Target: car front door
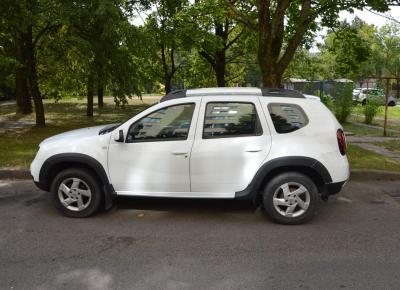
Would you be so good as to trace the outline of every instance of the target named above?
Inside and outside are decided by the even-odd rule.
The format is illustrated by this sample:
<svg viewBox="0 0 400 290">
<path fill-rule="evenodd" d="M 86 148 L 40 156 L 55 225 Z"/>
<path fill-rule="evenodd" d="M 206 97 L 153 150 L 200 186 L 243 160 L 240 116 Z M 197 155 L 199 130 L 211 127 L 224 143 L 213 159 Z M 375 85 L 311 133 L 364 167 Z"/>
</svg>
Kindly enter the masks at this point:
<svg viewBox="0 0 400 290">
<path fill-rule="evenodd" d="M 235 193 L 246 188 L 267 156 L 271 146 L 271 138 L 260 103 L 258 98 L 242 96 L 229 98 L 225 97 L 203 97 L 196 132 L 196 138 L 192 149 L 190 166 L 191 176 L 191 186 L 192 194 L 206 197 L 233 198 Z"/>
<path fill-rule="evenodd" d="M 179 103 L 173 102 L 162 107 L 158 104 L 156 109 L 130 124 L 126 125 L 124 130 L 125 142 L 110 141 L 108 156 L 109 174 L 115 190 L 119 195 L 174 196 L 190 196 L 190 182 L 189 169 L 190 151 L 193 144 L 195 129 L 196 117 L 199 109 L 200 99 L 192 102 Z"/>
</svg>

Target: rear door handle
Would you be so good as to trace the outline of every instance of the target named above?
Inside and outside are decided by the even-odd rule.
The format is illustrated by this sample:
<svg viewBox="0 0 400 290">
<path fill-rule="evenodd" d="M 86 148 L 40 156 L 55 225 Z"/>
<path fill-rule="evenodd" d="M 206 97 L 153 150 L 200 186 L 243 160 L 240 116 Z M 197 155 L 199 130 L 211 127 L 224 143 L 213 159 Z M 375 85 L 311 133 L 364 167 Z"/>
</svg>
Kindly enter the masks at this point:
<svg viewBox="0 0 400 290">
<path fill-rule="evenodd" d="M 175 155 L 186 155 L 189 153 L 185 152 L 173 152 L 170 154 Z"/>
<path fill-rule="evenodd" d="M 245 150 L 247 152 L 253 153 L 262 151 L 262 148 L 250 148 Z"/>
</svg>

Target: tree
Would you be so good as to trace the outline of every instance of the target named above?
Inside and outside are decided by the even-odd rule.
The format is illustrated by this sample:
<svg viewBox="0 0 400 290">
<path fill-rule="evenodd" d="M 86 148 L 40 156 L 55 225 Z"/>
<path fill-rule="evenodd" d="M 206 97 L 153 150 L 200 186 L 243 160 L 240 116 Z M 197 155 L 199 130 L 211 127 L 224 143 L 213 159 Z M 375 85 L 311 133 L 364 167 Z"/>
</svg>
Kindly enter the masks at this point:
<svg viewBox="0 0 400 290">
<path fill-rule="evenodd" d="M 173 79 L 178 71 L 183 68 L 186 62 L 185 54 L 190 51 L 192 44 L 189 39 L 183 38 L 183 28 L 182 23 L 179 19 L 180 12 L 184 10 L 188 3 L 186 0 L 176 1 L 172 0 L 153 1 L 155 9 L 147 18 L 144 29 L 144 33 L 148 35 L 148 49 L 152 50 L 153 70 L 154 75 L 164 83 L 165 93 L 171 92 Z"/>
<path fill-rule="evenodd" d="M 199 54 L 210 65 L 214 72 L 217 86 L 222 87 L 226 86 L 227 81 L 234 79 L 237 72 L 229 71 L 228 66 L 233 63 L 243 55 L 245 48 L 242 42 L 241 52 L 235 51 L 235 46 L 238 46 L 239 40 L 245 36 L 244 29 L 234 20 L 228 17 L 227 12 L 227 8 L 223 1 L 219 0 L 199 0 L 190 5 L 181 18 L 184 28 L 184 37 L 191 40 Z"/>
<path fill-rule="evenodd" d="M 378 37 L 380 45 L 379 46 L 379 50 L 384 64 L 386 76 L 390 76 L 398 78 L 400 77 L 400 24 L 393 21 L 383 26 L 379 29 L 377 37 Z"/>
<path fill-rule="evenodd" d="M 321 26 L 332 27 L 336 26 L 339 12 L 345 10 L 350 11 L 368 6 L 377 11 L 384 11 L 388 10 L 388 5 L 397 1 L 372 0 L 354 1 L 338 0 L 322 1 L 300 0 L 296 1 L 284 0 L 277 1 L 265 0 L 258 0 L 254 3 L 249 1 L 231 0 L 226 0 L 227 5 L 230 7 L 232 17 L 239 21 L 257 33 L 258 37 L 258 60 L 262 76 L 264 86 L 277 87 L 281 85 L 282 76 L 292 60 L 297 49 L 311 37 L 313 33 Z"/>
<path fill-rule="evenodd" d="M 339 28 L 327 34 L 324 47 L 321 49 L 325 59 L 333 65 L 331 69 L 334 73 L 334 77 L 345 77 L 355 80 L 363 74 L 366 63 L 372 53 L 370 45 L 370 40 L 364 38 L 361 32 L 361 28 L 366 24 L 357 18 L 350 24 L 344 21 L 345 22 L 340 23 Z"/>
<path fill-rule="evenodd" d="M 140 95 L 140 91 L 138 83 L 140 79 L 134 58 L 129 51 L 135 41 L 132 37 L 137 31 L 129 22 L 129 8 L 124 0 L 116 1 L 94 1 L 88 0 L 76 2 L 68 2 L 69 7 L 65 16 L 66 20 L 65 31 L 66 29 L 65 41 L 68 45 L 71 51 L 76 51 L 72 55 L 79 59 L 80 63 L 75 69 L 83 71 L 83 77 L 86 83 L 86 89 L 87 107 L 86 114 L 89 118 L 93 116 L 93 110 L 94 96 L 97 90 L 99 107 L 102 107 L 103 95 L 107 85 L 114 95 L 117 104 L 126 102 L 126 97 L 132 94 Z"/>
<path fill-rule="evenodd" d="M 17 111 L 26 114 L 32 112 L 31 98 L 33 99 L 35 108 L 36 122 L 37 126 L 45 126 L 44 108 L 38 80 L 36 59 L 37 55 L 37 47 L 42 40 L 43 36 L 53 32 L 58 26 L 58 19 L 59 3 L 48 0 L 39 0 L 25 1 L 27 0 L 13 1 L 6 0 L 1 2 L 0 10 L 1 10 L 3 22 L 2 28 L 7 28 L 7 32 L 15 36 L 13 41 L 14 47 L 14 51 L 13 56 L 16 60 L 15 74 L 16 86 Z"/>
</svg>

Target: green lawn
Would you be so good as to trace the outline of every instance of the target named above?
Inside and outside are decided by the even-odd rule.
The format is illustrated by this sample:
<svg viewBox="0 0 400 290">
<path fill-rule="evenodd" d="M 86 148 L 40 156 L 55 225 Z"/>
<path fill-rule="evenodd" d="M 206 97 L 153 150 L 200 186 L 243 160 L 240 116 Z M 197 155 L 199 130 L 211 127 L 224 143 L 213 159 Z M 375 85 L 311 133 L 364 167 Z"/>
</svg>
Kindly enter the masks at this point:
<svg viewBox="0 0 400 290">
<path fill-rule="evenodd" d="M 391 151 L 395 152 L 400 153 L 400 140 L 395 140 L 391 141 L 381 142 L 376 142 L 373 144 L 380 146 L 381 146 Z"/>
<path fill-rule="evenodd" d="M 391 119 L 396 120 L 400 120 L 400 106 L 396 106 L 392 107 L 388 106 L 388 118 Z M 363 107 L 360 105 L 358 105 L 353 108 L 353 113 L 359 115 L 363 115 Z M 384 118 L 384 106 L 381 106 L 379 111 L 377 115 L 378 118 Z"/>
<path fill-rule="evenodd" d="M 351 132 L 356 136 L 365 136 L 378 137 L 382 137 L 383 135 L 383 128 L 379 129 L 362 126 L 350 123 L 344 123 L 343 126 L 345 132 Z M 388 136 L 393 137 L 400 137 L 400 131 L 398 132 L 388 131 Z"/>
<path fill-rule="evenodd" d="M 394 160 L 386 157 L 380 154 L 375 153 L 360 147 L 356 145 L 349 144 L 347 153 L 350 164 L 351 169 L 369 169 L 380 170 L 393 171 L 400 172 L 400 164 Z"/>
<path fill-rule="evenodd" d="M 388 122 L 387 124 L 389 129 L 398 130 L 400 135 L 400 106 L 395 106 L 397 107 L 388 107 Z M 352 122 L 356 122 L 363 123 L 364 121 L 363 108 L 361 105 L 358 105 L 353 108 L 352 114 L 347 121 Z M 377 115 L 372 122 L 371 126 L 372 125 L 378 126 L 383 128 L 384 120 L 384 107 L 379 107 L 381 108 Z"/>
<path fill-rule="evenodd" d="M 102 124 L 117 123 L 127 120 L 159 100 L 155 98 L 144 98 L 143 102 L 138 99 L 130 100 L 128 105 L 121 107 L 117 107 L 112 103 L 112 99 L 106 98 L 104 109 L 98 110 L 95 106 L 95 113 L 93 118 L 87 118 L 85 101 L 81 100 L 73 99 L 56 103 L 53 101 L 45 100 L 45 106 L 47 126 L 45 128 L 31 127 L 26 129 L 8 130 L 5 132 L 0 132 L 0 148 L 2 148 L 2 154 L 0 154 L 0 168 L 8 167 L 27 168 L 31 162 L 38 148 L 38 144 L 44 139 L 50 136 L 63 132 L 79 128 L 94 126 Z M 10 120 L 29 121 L 34 121 L 34 114 L 26 116 L 21 116 L 15 115 L 15 105 L 0 106 L 0 117 Z"/>
</svg>

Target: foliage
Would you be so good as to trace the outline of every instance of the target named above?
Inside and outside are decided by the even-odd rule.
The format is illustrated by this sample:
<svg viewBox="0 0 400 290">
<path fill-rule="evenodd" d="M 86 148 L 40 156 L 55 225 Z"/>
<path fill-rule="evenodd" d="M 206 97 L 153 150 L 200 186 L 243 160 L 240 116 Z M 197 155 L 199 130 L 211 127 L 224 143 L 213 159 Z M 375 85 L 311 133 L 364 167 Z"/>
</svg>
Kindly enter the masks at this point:
<svg viewBox="0 0 400 290">
<path fill-rule="evenodd" d="M 364 23 L 357 18 L 350 24 L 342 22 L 337 31 L 329 34 L 326 39 L 326 44 L 328 52 L 332 54 L 334 58 L 334 67 L 336 74 L 345 77 L 352 79 L 359 76 L 364 63 L 367 61 L 371 53 L 368 41 L 361 36 L 359 31 Z"/>
<path fill-rule="evenodd" d="M 364 121 L 367 124 L 371 124 L 374 118 L 382 108 L 382 100 L 379 98 L 374 98 L 373 96 L 369 96 L 368 99 L 363 107 L 363 113 L 365 118 Z"/>
<path fill-rule="evenodd" d="M 351 84 L 347 84 L 343 86 L 338 86 L 337 85 L 335 98 L 333 103 L 334 107 L 334 113 L 336 117 L 340 123 L 345 123 L 350 114 L 351 114 L 353 102 L 352 97 L 353 85 Z"/>
<path fill-rule="evenodd" d="M 320 95 L 321 102 L 329 109 L 332 111 L 334 111 L 334 104 L 333 99 L 329 94 L 325 94 L 321 93 L 323 94 L 317 94 Z"/>
</svg>

